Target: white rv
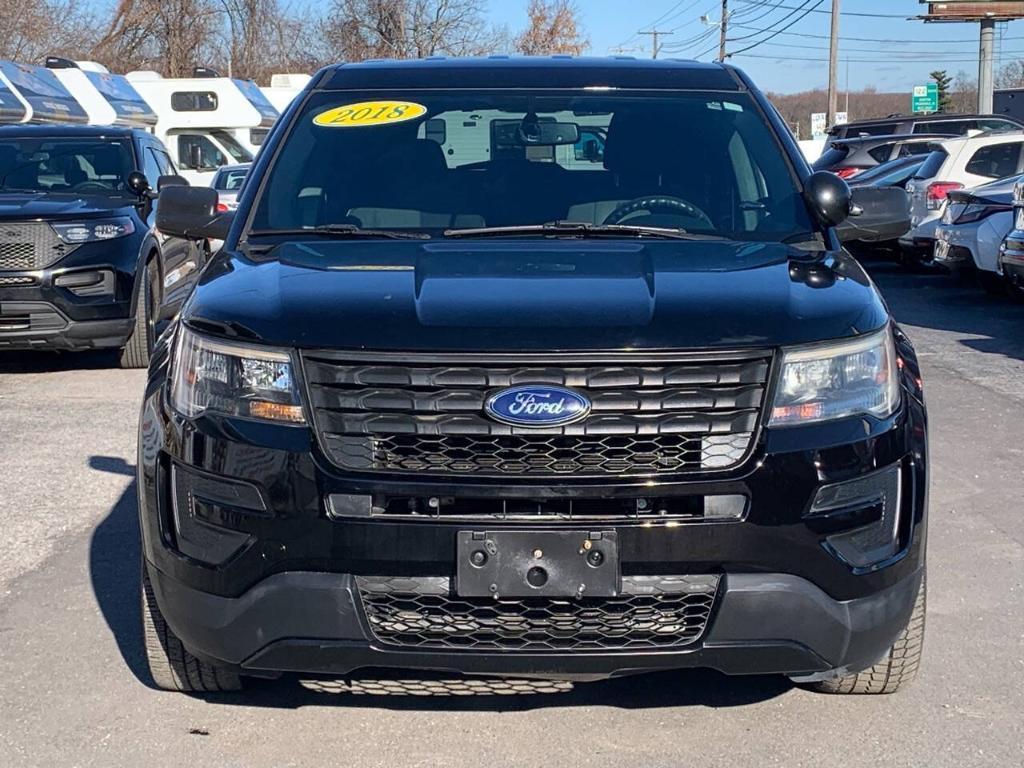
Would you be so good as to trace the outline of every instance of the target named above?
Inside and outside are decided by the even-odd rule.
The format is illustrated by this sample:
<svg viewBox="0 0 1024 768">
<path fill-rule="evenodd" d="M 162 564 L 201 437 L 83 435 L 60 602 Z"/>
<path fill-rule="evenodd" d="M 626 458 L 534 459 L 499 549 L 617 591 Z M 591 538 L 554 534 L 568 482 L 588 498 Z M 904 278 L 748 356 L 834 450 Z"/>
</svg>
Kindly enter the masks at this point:
<svg viewBox="0 0 1024 768">
<path fill-rule="evenodd" d="M 26 123 L 86 123 L 90 120 L 85 110 L 52 72 L 45 67 L 21 64 L 9 61 L 0 61 L 0 120 L 5 122 Z"/>
<path fill-rule="evenodd" d="M 76 62 L 56 57 L 48 57 L 45 64 L 86 111 L 89 123 L 95 125 L 117 125 L 143 128 L 153 132 L 157 122 L 157 114 L 123 75 L 112 74 L 100 64 L 88 61 Z"/>
<path fill-rule="evenodd" d="M 237 138 L 237 130 L 271 126 L 276 119 L 278 113 L 266 99 L 256 98 L 252 91 L 263 96 L 252 82 L 220 77 L 165 78 L 153 71 L 128 72 L 127 79 L 158 115 L 155 132 L 167 147 L 181 174 L 193 185 L 208 186 L 217 168 L 223 165 L 250 162 L 253 158 L 252 149 Z"/>
<path fill-rule="evenodd" d="M 270 86 L 260 86 L 259 89 L 263 96 L 278 112 L 283 114 L 294 99 L 305 87 L 312 78 L 309 74 L 291 73 L 285 74 L 272 74 Z M 251 128 L 243 136 L 239 136 L 240 140 L 245 137 L 253 147 L 261 147 L 269 131 L 268 127 Z"/>
</svg>

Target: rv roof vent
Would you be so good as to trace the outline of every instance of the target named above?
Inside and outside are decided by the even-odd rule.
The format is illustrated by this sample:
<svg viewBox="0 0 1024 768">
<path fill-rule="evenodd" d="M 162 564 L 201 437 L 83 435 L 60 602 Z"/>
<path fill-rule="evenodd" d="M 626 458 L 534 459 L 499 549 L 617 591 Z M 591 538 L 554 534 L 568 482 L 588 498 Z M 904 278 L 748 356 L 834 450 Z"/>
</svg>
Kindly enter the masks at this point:
<svg viewBox="0 0 1024 768">
<path fill-rule="evenodd" d="M 51 69 L 75 69 L 79 68 L 78 64 L 70 59 L 54 56 L 48 56 L 45 58 L 44 67 Z"/>
<path fill-rule="evenodd" d="M 212 68 L 203 66 L 198 66 L 193 68 L 193 77 L 198 78 L 215 78 L 220 77 L 220 73 L 216 70 Z"/>
</svg>

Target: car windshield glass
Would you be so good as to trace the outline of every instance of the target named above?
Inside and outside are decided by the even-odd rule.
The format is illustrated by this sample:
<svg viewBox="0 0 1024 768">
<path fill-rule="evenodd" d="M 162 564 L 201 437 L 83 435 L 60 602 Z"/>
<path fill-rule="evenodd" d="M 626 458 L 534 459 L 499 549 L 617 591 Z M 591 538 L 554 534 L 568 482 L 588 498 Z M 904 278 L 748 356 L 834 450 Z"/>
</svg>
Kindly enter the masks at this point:
<svg viewBox="0 0 1024 768">
<path fill-rule="evenodd" d="M 814 231 L 793 171 L 761 112 L 747 94 L 700 92 L 590 94 L 586 92 L 429 90 L 388 94 L 360 92 L 324 92 L 313 95 L 296 118 L 270 170 L 249 226 L 252 231 L 294 230 L 342 224 L 381 230 L 409 230 L 443 238 L 445 230 L 533 225 L 555 222 L 596 225 L 611 224 L 666 228 L 744 240 L 778 241 Z"/>
<path fill-rule="evenodd" d="M 915 169 L 922 164 L 923 158 L 908 158 L 898 158 L 881 164 L 858 174 L 856 178 L 856 183 L 861 184 L 885 177 L 912 166 Z M 912 174 L 913 170 L 907 173 L 907 179 Z"/>
<path fill-rule="evenodd" d="M 58 193 L 101 195 L 129 195 L 126 178 L 136 168 L 128 141 L 97 138 L 32 138 L 0 138 L 0 190 L 25 190 Z"/>
<path fill-rule="evenodd" d="M 248 171 L 247 167 L 242 169 L 221 169 L 215 177 L 214 188 L 220 191 L 225 191 L 236 192 L 240 189 Z"/>
<path fill-rule="evenodd" d="M 220 129 L 216 129 L 210 132 L 217 140 L 228 152 L 237 163 L 251 162 L 254 156 L 236 140 L 234 136 L 225 130 Z"/>
</svg>

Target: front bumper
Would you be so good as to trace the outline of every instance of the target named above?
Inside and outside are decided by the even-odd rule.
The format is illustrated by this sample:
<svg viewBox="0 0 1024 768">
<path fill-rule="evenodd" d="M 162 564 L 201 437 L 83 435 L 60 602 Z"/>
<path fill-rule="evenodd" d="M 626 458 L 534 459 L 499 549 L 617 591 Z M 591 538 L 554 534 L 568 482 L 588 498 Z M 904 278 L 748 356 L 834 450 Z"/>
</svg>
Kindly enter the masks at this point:
<svg viewBox="0 0 1024 768">
<path fill-rule="evenodd" d="M 131 333 L 136 268 L 139 244 L 138 238 L 132 237 L 105 243 L 91 243 L 81 246 L 49 268 L 26 271 L 0 271 L 0 349 L 39 349 L 80 350 L 122 347 Z"/>
<path fill-rule="evenodd" d="M 836 670 L 862 670 L 882 658 L 910 618 L 924 570 L 918 570 L 884 590 L 864 598 L 837 602 L 807 580 L 787 574 L 727 574 L 720 588 L 713 622 L 700 641 L 677 649 L 581 652 L 489 652 L 396 648 L 375 640 L 368 628 L 353 577 L 346 573 L 286 572 L 269 577 L 240 598 L 219 597 L 190 588 L 149 565 L 149 571 L 157 600 L 171 629 L 196 656 L 258 676 L 284 672 L 346 674 L 365 668 L 399 668 L 455 673 L 569 679 L 598 679 L 648 671 L 696 667 L 712 668 L 728 674 L 767 674 L 814 675 Z"/>
</svg>

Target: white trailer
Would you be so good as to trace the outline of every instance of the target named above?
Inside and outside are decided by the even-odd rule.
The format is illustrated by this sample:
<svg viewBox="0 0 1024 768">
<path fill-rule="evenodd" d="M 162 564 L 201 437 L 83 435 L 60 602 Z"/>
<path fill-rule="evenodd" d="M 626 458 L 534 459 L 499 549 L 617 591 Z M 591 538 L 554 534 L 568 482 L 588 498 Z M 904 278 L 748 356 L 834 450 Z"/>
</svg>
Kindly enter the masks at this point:
<svg viewBox="0 0 1024 768">
<path fill-rule="evenodd" d="M 77 62 L 55 57 L 47 57 L 46 65 L 87 112 L 89 123 L 95 125 L 117 125 L 143 128 L 153 132 L 157 122 L 157 114 L 123 75 L 112 74 L 104 67 L 96 62 L 84 61 Z"/>
<path fill-rule="evenodd" d="M 41 66 L 27 65 L 9 61 L 0 61 L 0 101 L 0 121 L 20 123 L 88 123 L 89 119 L 87 112 L 64 86 L 51 70 Z"/>
<path fill-rule="evenodd" d="M 155 133 L 165 144 L 180 172 L 193 185 L 208 186 L 218 166 L 249 162 L 254 158 L 252 148 L 238 139 L 236 131 L 271 126 L 278 116 L 277 110 L 263 98 L 255 84 L 224 77 L 163 78 L 157 72 L 137 71 L 126 74 L 127 79 L 157 114 Z"/>
</svg>

